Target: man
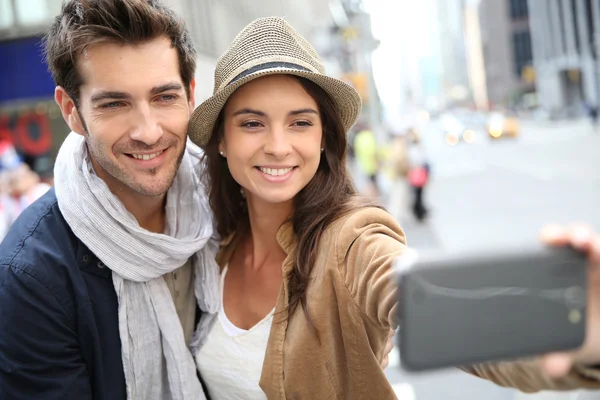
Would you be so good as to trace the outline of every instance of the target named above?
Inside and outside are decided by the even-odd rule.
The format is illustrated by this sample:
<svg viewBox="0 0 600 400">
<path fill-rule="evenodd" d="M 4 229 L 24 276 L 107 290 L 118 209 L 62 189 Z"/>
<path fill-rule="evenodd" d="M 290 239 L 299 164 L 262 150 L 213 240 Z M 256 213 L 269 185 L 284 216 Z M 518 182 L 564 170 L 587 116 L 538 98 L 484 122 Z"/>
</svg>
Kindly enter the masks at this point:
<svg viewBox="0 0 600 400">
<path fill-rule="evenodd" d="M 57 85 L 56 100 L 72 132 L 61 148 L 55 167 L 56 187 L 22 213 L 0 246 L 0 399 L 205 399 L 192 358 L 193 350 L 199 346 L 218 309 L 218 274 L 209 208 L 194 169 L 198 160 L 192 148 L 186 151 L 186 131 L 189 114 L 194 105 L 194 52 L 186 31 L 171 12 L 153 0 L 73 0 L 64 5 L 46 40 L 48 62 Z"/>
<path fill-rule="evenodd" d="M 73 0 L 65 4 L 46 38 L 47 61 L 56 83 L 55 99 L 72 131 L 60 149 L 55 166 L 56 187 L 22 213 L 0 246 L 0 399 L 176 399 L 205 399 L 192 356 L 195 348 L 199 346 L 218 309 L 218 268 L 214 259 L 216 251 L 210 210 L 195 170 L 200 158 L 190 145 L 186 148 L 188 118 L 194 107 L 194 76 L 196 55 L 185 27 L 170 10 L 152 0 Z"/>
</svg>

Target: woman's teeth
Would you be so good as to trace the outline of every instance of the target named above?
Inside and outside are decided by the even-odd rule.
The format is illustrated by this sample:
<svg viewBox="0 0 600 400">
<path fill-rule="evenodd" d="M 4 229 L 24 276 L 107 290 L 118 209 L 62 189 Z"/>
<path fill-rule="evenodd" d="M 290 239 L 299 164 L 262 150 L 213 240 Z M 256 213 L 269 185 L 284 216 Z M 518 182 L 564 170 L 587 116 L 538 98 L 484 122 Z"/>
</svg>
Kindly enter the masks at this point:
<svg viewBox="0 0 600 400">
<path fill-rule="evenodd" d="M 260 171 L 266 174 L 273 176 L 281 176 L 286 174 L 290 172 L 293 168 L 274 169 L 270 168 L 266 168 L 260 167 Z"/>
</svg>

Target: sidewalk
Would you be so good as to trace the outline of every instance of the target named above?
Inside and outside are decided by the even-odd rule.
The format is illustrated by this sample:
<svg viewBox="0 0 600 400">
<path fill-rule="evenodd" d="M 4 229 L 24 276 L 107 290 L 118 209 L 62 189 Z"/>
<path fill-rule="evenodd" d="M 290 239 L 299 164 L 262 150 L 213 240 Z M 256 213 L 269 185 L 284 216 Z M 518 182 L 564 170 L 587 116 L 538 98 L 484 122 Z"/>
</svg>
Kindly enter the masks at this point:
<svg viewBox="0 0 600 400">
<path fill-rule="evenodd" d="M 519 139 L 528 144 L 568 141 L 595 134 L 600 135 L 600 126 L 596 127 L 595 131 L 589 119 L 576 119 L 578 120 L 558 121 L 539 121 L 525 120 L 521 121 L 521 134 Z"/>
<path fill-rule="evenodd" d="M 514 400 L 579 400 L 580 392 L 570 392 L 566 393 L 554 392 L 541 392 L 543 393 L 532 394 L 518 393 Z"/>
</svg>

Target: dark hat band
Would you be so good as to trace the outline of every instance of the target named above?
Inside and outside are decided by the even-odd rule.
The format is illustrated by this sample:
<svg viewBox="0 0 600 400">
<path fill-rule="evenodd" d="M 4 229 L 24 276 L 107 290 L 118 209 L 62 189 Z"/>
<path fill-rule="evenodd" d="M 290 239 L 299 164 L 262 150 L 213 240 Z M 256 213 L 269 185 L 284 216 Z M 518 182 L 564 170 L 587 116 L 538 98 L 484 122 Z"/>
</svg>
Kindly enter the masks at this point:
<svg viewBox="0 0 600 400">
<path fill-rule="evenodd" d="M 284 62 L 267 62 L 269 63 L 260 64 L 253 67 L 244 71 L 231 80 L 227 85 L 228 86 L 245 77 L 249 75 L 262 70 L 280 68 L 294 69 L 306 72 L 314 72 L 309 69 L 297 64 Z"/>
</svg>

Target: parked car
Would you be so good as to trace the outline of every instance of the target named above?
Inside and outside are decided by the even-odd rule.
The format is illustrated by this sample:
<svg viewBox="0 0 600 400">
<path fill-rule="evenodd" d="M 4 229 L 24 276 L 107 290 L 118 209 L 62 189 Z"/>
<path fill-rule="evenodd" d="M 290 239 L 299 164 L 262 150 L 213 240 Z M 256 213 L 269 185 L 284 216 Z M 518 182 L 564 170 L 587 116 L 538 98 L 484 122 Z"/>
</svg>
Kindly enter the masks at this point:
<svg viewBox="0 0 600 400">
<path fill-rule="evenodd" d="M 486 129 L 488 134 L 491 139 L 512 138 L 518 138 L 520 131 L 520 125 L 518 120 L 515 116 L 508 113 L 493 112 L 489 116 L 486 125 Z"/>
<path fill-rule="evenodd" d="M 444 114 L 440 119 L 445 142 L 449 145 L 452 146 L 462 143 L 471 144 L 477 140 L 478 133 L 482 130 L 483 127 L 476 115 L 464 113 L 454 113 L 450 114 Z"/>
</svg>

